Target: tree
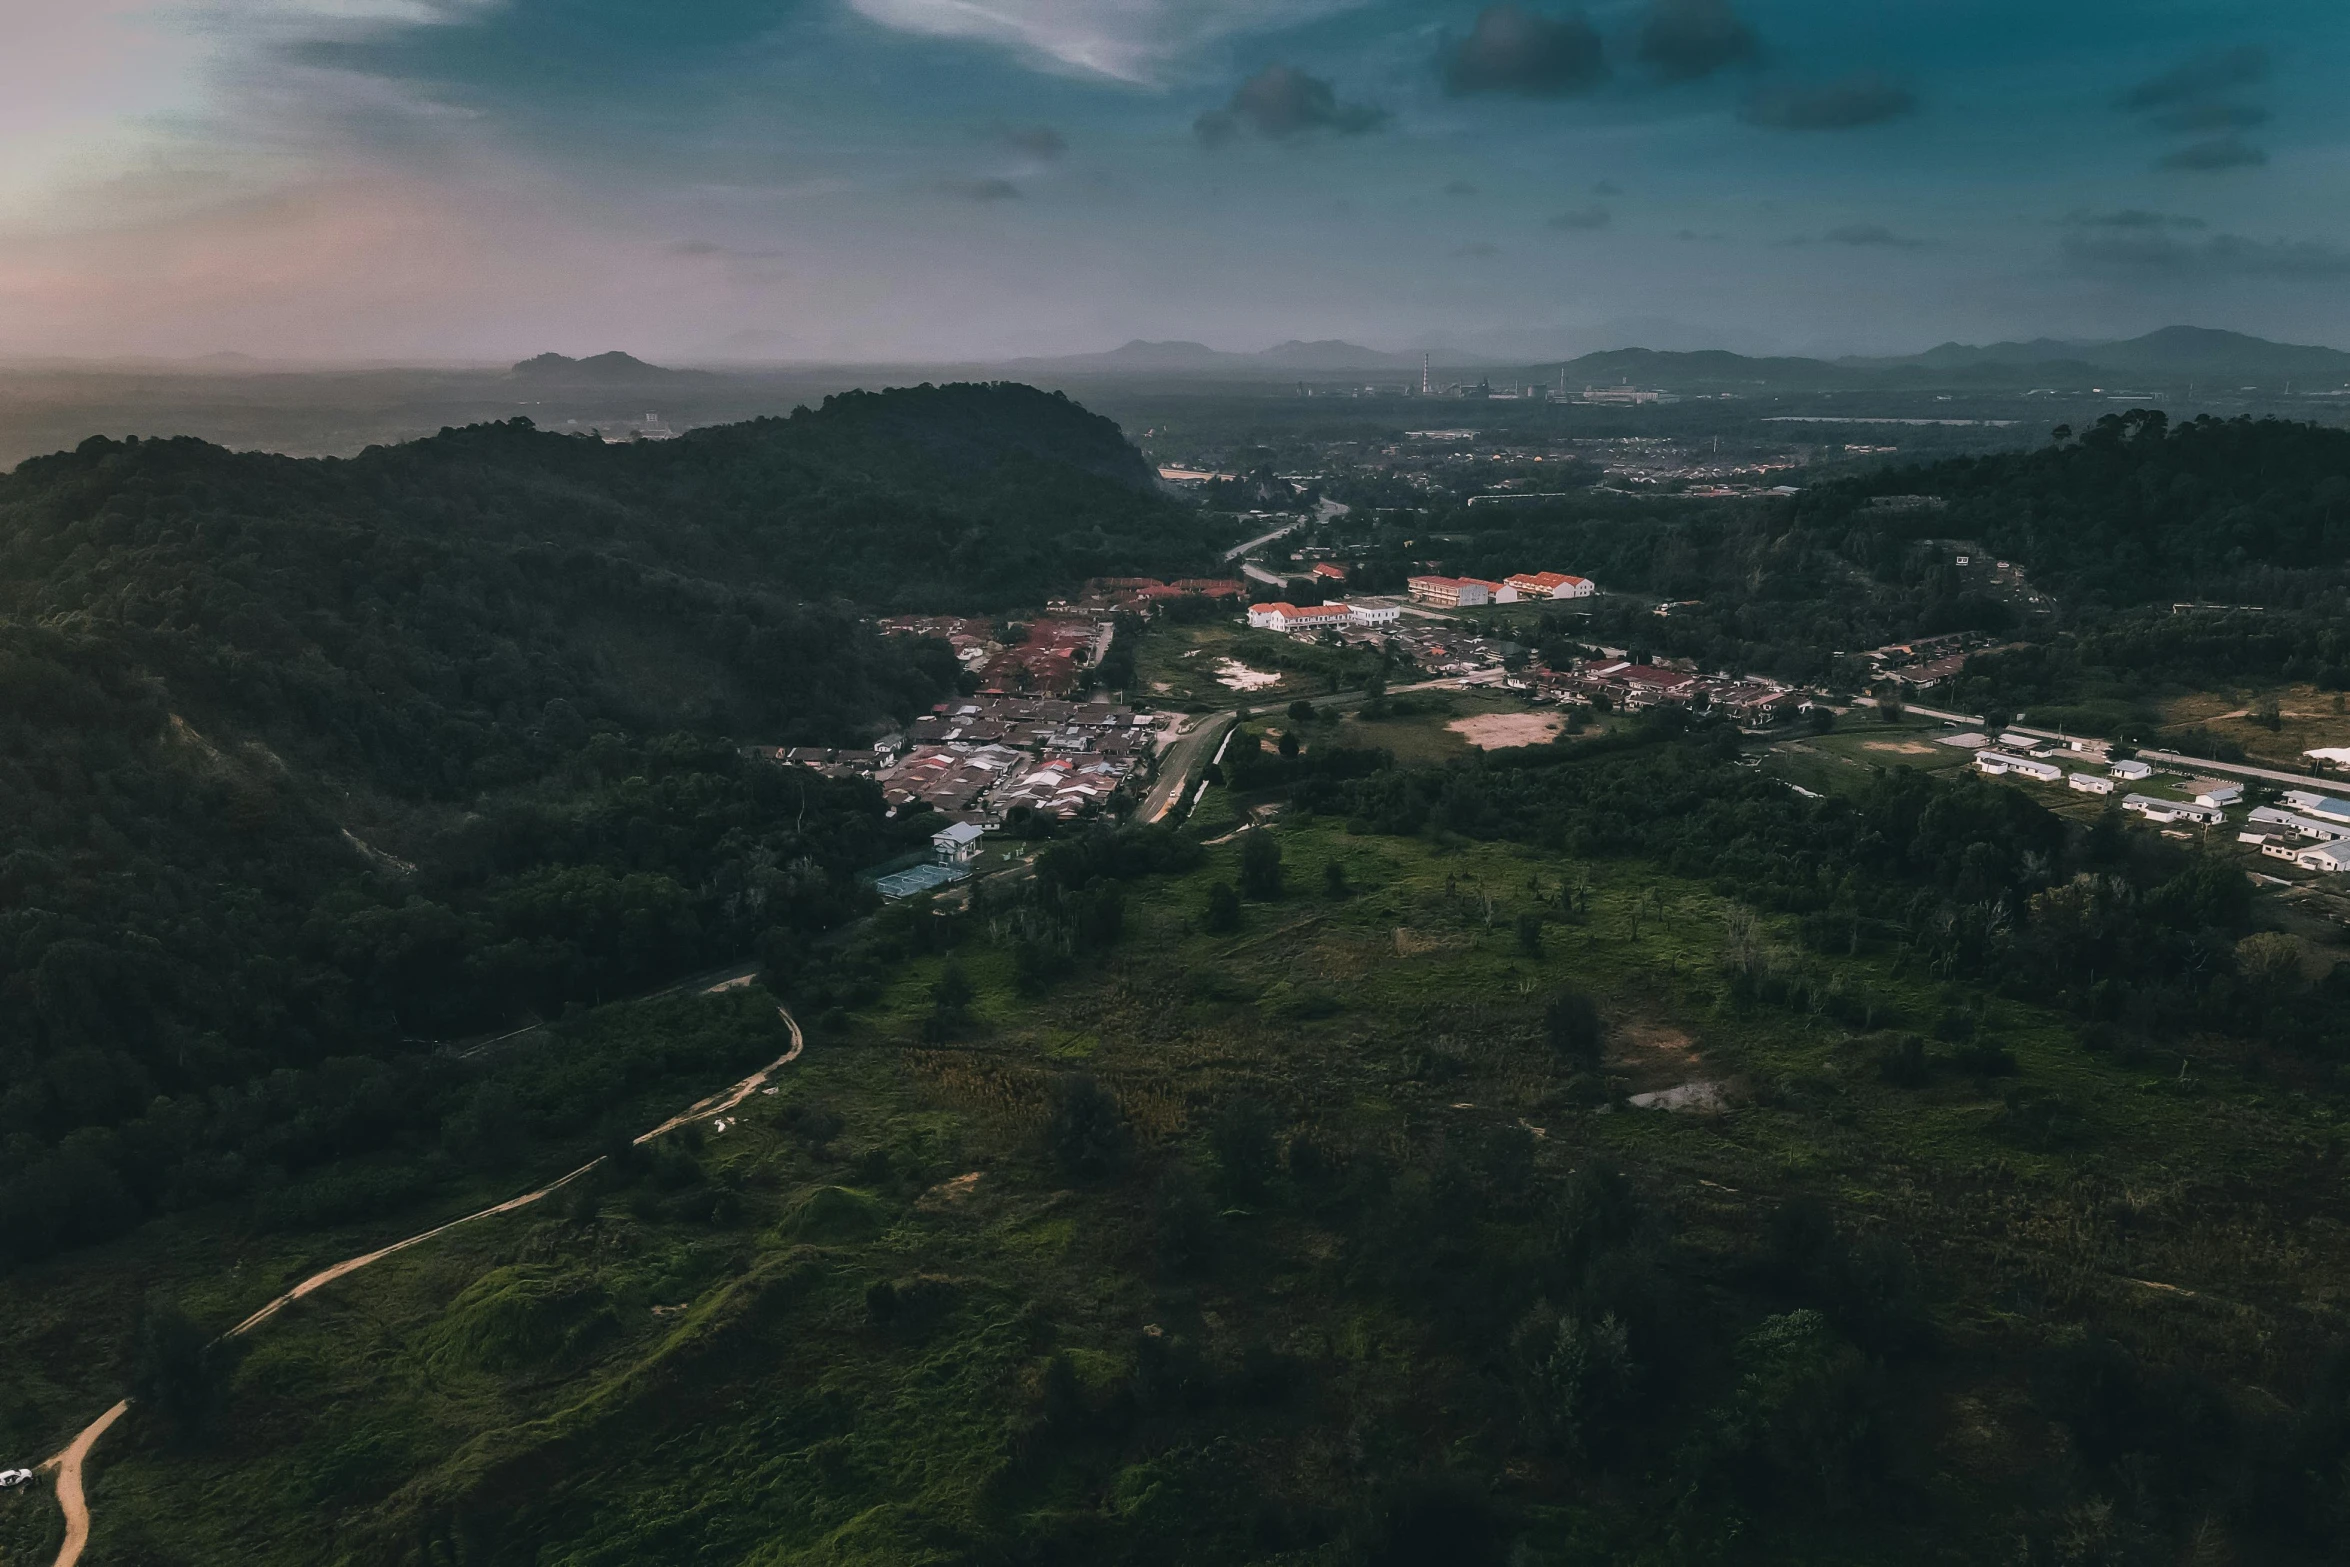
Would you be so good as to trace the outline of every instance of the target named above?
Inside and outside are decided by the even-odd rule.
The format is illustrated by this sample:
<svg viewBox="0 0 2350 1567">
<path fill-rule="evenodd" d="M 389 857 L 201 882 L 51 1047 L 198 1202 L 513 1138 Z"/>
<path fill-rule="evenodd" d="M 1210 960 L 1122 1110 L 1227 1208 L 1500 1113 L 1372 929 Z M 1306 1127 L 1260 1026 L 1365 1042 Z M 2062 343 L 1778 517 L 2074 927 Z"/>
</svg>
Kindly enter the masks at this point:
<svg viewBox="0 0 2350 1567">
<path fill-rule="evenodd" d="M 1301 698 L 1290 703 L 1287 716 L 1294 722 L 1299 724 L 1311 722 L 1316 714 L 1315 706 L 1311 701 Z"/>
<path fill-rule="evenodd" d="M 244 1345 L 238 1339 L 211 1339 L 181 1310 L 173 1305 L 150 1303 L 138 1322 L 132 1360 L 131 1397 L 141 1407 L 153 1410 L 164 1420 L 176 1440 L 189 1445 L 203 1438 L 226 1399 L 229 1381 Z"/>
<path fill-rule="evenodd" d="M 1539 958 L 1543 952 L 1544 921 L 1538 912 L 1528 911 L 1517 916 L 1515 924 L 1517 944 L 1520 954 L 1529 958 Z"/>
<path fill-rule="evenodd" d="M 1280 1162 L 1272 1112 L 1260 1100 L 1248 1099 L 1234 1102 L 1219 1113 L 1210 1127 L 1209 1140 L 1217 1159 L 1220 1184 L 1228 1201 L 1252 1202 L 1262 1197 Z"/>
<path fill-rule="evenodd" d="M 1333 859 L 1325 862 L 1323 874 L 1325 895 L 1333 899 L 1343 899 L 1349 895 L 1350 890 L 1344 862 Z"/>
<path fill-rule="evenodd" d="M 1545 1007 L 1543 1025 L 1546 1042 L 1561 1059 L 1583 1070 L 1596 1069 L 1600 1063 L 1603 1038 L 1603 1027 L 1596 1005 L 1588 995 L 1578 990 L 1562 989 L 1554 994 Z"/>
<path fill-rule="evenodd" d="M 1258 826 L 1244 836 L 1240 861 L 1239 886 L 1245 896 L 1260 901 L 1276 901 L 1283 892 L 1283 854 L 1278 842 L 1268 830 Z"/>
<path fill-rule="evenodd" d="M 1887 723 L 1899 723 L 1905 716 L 1905 705 L 1898 689 L 1889 686 L 1878 698 L 1877 712 L 1881 721 Z"/>
<path fill-rule="evenodd" d="M 1300 743 L 1294 730 L 1284 730 L 1278 740 L 1278 751 L 1284 760 L 1295 760 L 1300 753 Z"/>
<path fill-rule="evenodd" d="M 1056 1082 L 1053 1093 L 1054 1106 L 1047 1128 L 1047 1146 L 1054 1168 L 1063 1179 L 1076 1184 L 1098 1184 L 1123 1172 L 1132 1153 L 1132 1133 L 1115 1097 L 1090 1076 L 1069 1075 Z"/>
<path fill-rule="evenodd" d="M 1238 931 L 1242 922 L 1242 904 L 1239 894 L 1230 883 L 1218 881 L 1209 888 L 1205 916 L 1205 926 L 1211 933 L 1224 934 Z"/>
<path fill-rule="evenodd" d="M 924 1038 L 935 1041 L 951 1038 L 969 1023 L 969 1005 L 976 998 L 976 991 L 956 960 L 949 958 L 939 977 L 930 988 L 932 1011 L 924 1026 Z"/>
</svg>

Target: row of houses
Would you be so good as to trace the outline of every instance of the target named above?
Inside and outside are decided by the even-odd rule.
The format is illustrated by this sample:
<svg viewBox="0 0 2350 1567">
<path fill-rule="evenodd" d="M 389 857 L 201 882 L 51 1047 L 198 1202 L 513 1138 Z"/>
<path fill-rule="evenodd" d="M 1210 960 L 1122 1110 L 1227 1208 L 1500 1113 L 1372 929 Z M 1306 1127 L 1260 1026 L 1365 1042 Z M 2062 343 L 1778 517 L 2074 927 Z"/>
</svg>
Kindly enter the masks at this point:
<svg viewBox="0 0 2350 1567">
<path fill-rule="evenodd" d="M 1307 606 L 1278 602 L 1250 606 L 1247 620 L 1251 627 L 1295 634 L 1351 627 L 1359 628 L 1394 625 L 1402 614 L 1398 607 L 1382 603 L 1357 601 Z"/>
<path fill-rule="evenodd" d="M 2237 839 L 2267 856 L 2322 873 L 2350 872 L 2350 802 L 2305 791 L 2286 791 L 2282 806 L 2257 806 L 2249 812 L 2249 826 Z M 2150 777 L 2152 768 L 2134 759 L 2112 763 L 2107 774 L 2071 771 L 2038 757 L 1987 749 L 1976 752 L 1975 766 L 1986 775 L 2023 777 L 2051 785 L 2061 780 L 2077 792 L 2110 797 L 2119 781 Z M 2243 802 L 2243 785 L 2209 778 L 2190 782 L 2193 799 L 2175 799 L 2130 792 L 2121 799 L 2120 808 L 2156 824 L 2183 823 L 2205 827 L 2225 825 L 2228 808 Z"/>
<path fill-rule="evenodd" d="M 1519 573 L 1501 581 L 1435 575 L 1413 576 L 1406 583 L 1413 601 L 1446 608 L 1480 607 L 1531 600 L 1576 599 L 1593 596 L 1597 586 L 1590 580 L 1561 572 Z"/>
</svg>

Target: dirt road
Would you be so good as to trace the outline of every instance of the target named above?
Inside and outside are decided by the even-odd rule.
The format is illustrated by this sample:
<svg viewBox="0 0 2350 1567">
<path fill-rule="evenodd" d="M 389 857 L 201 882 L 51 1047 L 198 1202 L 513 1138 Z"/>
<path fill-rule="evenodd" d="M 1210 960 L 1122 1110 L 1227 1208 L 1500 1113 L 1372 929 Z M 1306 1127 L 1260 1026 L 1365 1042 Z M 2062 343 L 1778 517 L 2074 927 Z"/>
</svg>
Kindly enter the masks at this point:
<svg viewBox="0 0 2350 1567">
<path fill-rule="evenodd" d="M 386 1257 L 414 1247 L 461 1226 L 530 1206 L 598 1167 L 604 1160 L 600 1157 L 535 1190 L 370 1252 L 338 1263 L 308 1277 L 231 1328 L 223 1337 L 241 1336 L 252 1332 L 294 1301 Z M 76 1567 L 88 1544 L 90 1520 L 84 1489 L 84 1470 L 95 1444 L 129 1407 L 128 1399 L 116 1403 L 80 1432 L 66 1449 L 39 1467 L 56 1472 L 56 1495 L 67 1529 L 53 1567 Z M 732 1110 L 765 1085 L 776 1071 L 798 1059 L 804 1047 L 803 1032 L 787 1008 L 776 1007 L 791 1034 L 791 1046 L 782 1056 L 722 1094 L 710 1096 L 633 1140 L 639 1146 L 692 1122 Z M 737 976 L 706 987 L 704 995 L 739 988 L 750 982 L 746 976 Z"/>
</svg>

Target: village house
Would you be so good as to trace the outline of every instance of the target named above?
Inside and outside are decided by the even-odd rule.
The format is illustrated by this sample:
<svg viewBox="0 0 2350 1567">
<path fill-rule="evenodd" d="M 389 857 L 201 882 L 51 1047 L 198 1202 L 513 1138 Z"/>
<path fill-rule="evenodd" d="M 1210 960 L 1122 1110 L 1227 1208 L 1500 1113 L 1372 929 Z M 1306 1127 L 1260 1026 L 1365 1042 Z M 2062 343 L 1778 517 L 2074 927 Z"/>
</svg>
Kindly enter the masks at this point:
<svg viewBox="0 0 2350 1567">
<path fill-rule="evenodd" d="M 1471 579 L 1462 579 L 1440 576 L 1415 576 L 1406 581 L 1410 596 L 1415 601 L 1445 608 L 1484 607 L 1489 601 L 1484 583 Z"/>
<path fill-rule="evenodd" d="M 2063 770 L 2051 763 L 1991 750 L 1978 751 L 1974 762 L 1979 771 L 1989 776 L 2015 775 L 2030 778 L 2039 782 L 2053 783 L 2063 778 Z"/>
<path fill-rule="evenodd" d="M 1552 572 L 1519 573 L 1504 580 L 1520 599 L 1570 599 L 1590 597 L 1595 591 L 1595 584 L 1582 577 Z"/>
</svg>

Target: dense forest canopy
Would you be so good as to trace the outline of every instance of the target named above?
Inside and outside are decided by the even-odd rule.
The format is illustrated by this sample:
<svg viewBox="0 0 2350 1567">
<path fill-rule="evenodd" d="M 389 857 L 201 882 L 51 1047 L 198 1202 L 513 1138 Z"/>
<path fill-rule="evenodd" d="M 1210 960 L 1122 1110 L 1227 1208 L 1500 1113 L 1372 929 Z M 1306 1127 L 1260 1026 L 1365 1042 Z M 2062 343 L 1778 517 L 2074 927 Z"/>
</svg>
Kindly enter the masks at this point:
<svg viewBox="0 0 2350 1567">
<path fill-rule="evenodd" d="M 189 1199 L 248 1181 L 259 1116 L 217 1095 L 279 1072 L 281 1110 L 352 1076 L 333 1063 L 401 1058 L 426 1041 L 619 995 L 746 952 L 767 931 L 812 935 L 862 905 L 855 870 L 887 860 L 928 829 L 884 819 L 877 791 L 745 763 L 738 741 L 856 743 L 952 691 L 956 667 L 944 646 L 882 639 L 844 600 L 980 609 L 1034 599 L 1097 572 L 1185 572 L 1206 561 L 1205 523 L 1155 496 L 1150 471 L 1113 425 L 1058 397 L 1007 384 L 851 394 L 794 415 L 625 447 L 495 423 L 337 462 L 230 453 L 194 440 L 91 441 L 0 478 L 0 1172 L 27 1200 L 0 1224 L 0 1249 L 34 1253 L 67 1234 L 101 1234 L 172 1192 Z"/>
</svg>

